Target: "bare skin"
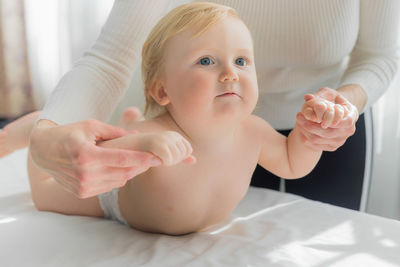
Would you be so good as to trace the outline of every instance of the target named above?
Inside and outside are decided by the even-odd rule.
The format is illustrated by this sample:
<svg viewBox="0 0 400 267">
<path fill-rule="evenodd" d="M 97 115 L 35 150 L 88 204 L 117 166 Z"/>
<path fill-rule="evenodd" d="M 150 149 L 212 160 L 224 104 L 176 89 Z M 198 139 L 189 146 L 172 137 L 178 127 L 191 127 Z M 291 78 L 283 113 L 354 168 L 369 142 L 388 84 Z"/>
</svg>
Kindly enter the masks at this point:
<svg viewBox="0 0 400 267">
<path fill-rule="evenodd" d="M 322 152 L 307 148 L 302 142 L 301 135 L 296 127 L 287 139 L 278 133 L 265 121 L 251 114 L 257 99 L 257 86 L 252 54 L 251 38 L 240 20 L 229 18 L 209 28 L 202 36 L 191 42 L 191 32 L 182 33 L 172 38 L 166 52 L 166 80 L 162 80 L 150 92 L 158 104 L 166 106 L 168 112 L 154 119 L 133 124 L 128 130 L 138 130 L 142 135 L 175 131 L 191 143 L 196 164 L 190 165 L 180 163 L 173 165 L 152 168 L 129 181 L 119 192 L 119 202 L 122 215 L 132 227 L 144 231 L 177 235 L 200 231 L 226 218 L 244 196 L 248 188 L 252 174 L 257 164 L 282 177 L 290 179 L 304 176 L 314 167 Z M 129 141 L 136 136 L 128 136 L 104 142 L 104 146 L 132 145 L 137 149 L 135 141 Z M 234 58 L 248 57 L 246 68 L 236 65 Z M 204 57 L 199 61 L 198 55 L 191 55 L 192 51 L 204 55 L 213 54 L 215 58 Z M 207 62 L 207 65 L 200 65 L 198 62 Z M 207 47 L 207 52 L 202 51 L 202 47 Z M 249 51 L 242 54 L 235 51 Z M 194 61 L 192 65 L 184 60 Z M 239 41 L 235 36 L 242 36 Z M 218 51 L 217 47 L 225 47 Z"/>
<path fill-rule="evenodd" d="M 52 175 L 54 179 L 68 191 L 80 198 L 88 198 L 109 191 L 130 179 L 139 173 L 144 171 L 153 166 L 157 166 L 161 164 L 160 160 L 149 153 L 129 150 L 113 149 L 105 149 L 97 146 L 97 143 L 106 140 L 114 139 L 129 134 L 123 128 L 115 126 L 93 119 L 71 123 L 63 125 L 59 125 L 49 120 L 41 119 L 35 125 L 30 135 L 29 145 L 30 155 L 35 164 L 44 171 Z"/>
<path fill-rule="evenodd" d="M 188 157 L 191 150 L 187 150 L 176 153 L 166 166 L 154 168 L 142 174 L 137 176 L 125 185 L 121 184 L 121 189 L 119 193 L 121 212 L 131 226 L 137 229 L 150 232 L 158 232 L 176 235 L 202 230 L 224 219 L 242 198 L 246 192 L 254 169 L 258 161 L 261 150 L 261 144 L 265 143 L 263 131 L 267 134 L 271 134 L 271 141 L 281 145 L 286 142 L 286 138 L 276 134 L 274 130 L 267 127 L 262 120 L 251 115 L 235 130 L 234 138 L 225 138 L 224 142 L 211 146 L 196 141 L 195 151 L 196 164 L 176 163 Z M 82 199 L 65 190 L 47 173 L 36 167 L 29 156 L 28 161 L 28 172 L 30 181 L 32 198 L 38 210 L 57 212 L 65 214 L 103 217 L 105 213 L 101 209 L 97 197 Z M 137 117 L 132 113 L 132 109 L 127 109 L 119 122 L 120 127 L 126 127 L 125 130 L 140 132 L 98 144 L 101 146 L 148 151 L 152 150 L 167 162 L 168 156 L 163 156 L 155 144 L 160 137 L 155 138 L 153 134 L 167 135 L 173 131 L 174 135 L 161 144 L 176 144 L 177 138 L 183 140 L 183 134 L 168 113 L 153 120 L 136 122 Z M 20 129 L 27 129 L 35 120 L 38 114 L 9 124 L 9 129 L 16 131 Z M 25 145 L 29 138 L 29 131 L 24 131 Z M 268 143 L 269 150 L 275 148 Z M 231 162 L 237 162 L 233 168 Z M 244 159 L 241 155 L 247 155 Z"/>
<path fill-rule="evenodd" d="M 40 115 L 40 111 L 35 111 L 24 116 L 10 123 L 4 127 L 0 133 L 0 158 L 5 156 L 19 149 L 29 146 L 29 137 L 37 119 Z M 135 107 L 128 107 L 123 113 L 120 120 L 118 122 L 118 126 L 122 128 L 126 129 L 128 125 L 134 122 L 144 120 L 140 110 Z"/>
<path fill-rule="evenodd" d="M 76 215 L 81 215 L 103 217 L 104 214 L 99 205 L 97 196 L 84 199 L 80 199 L 74 194 L 68 191 L 60 184 L 56 182 L 50 174 L 37 167 L 32 160 L 30 153 L 28 153 L 28 159 L 27 163 L 29 180 L 31 187 L 32 198 L 36 207 L 40 210 L 57 212 L 65 214 Z M 7 125 L 0 133 L 0 158 L 9 154 L 17 150 L 28 146 L 30 134 L 41 111 L 37 111 L 20 118 Z M 132 107 L 125 110 L 118 124 L 119 127 L 125 127 L 135 121 L 139 121 L 143 118 L 140 112 L 136 107 Z"/>
<path fill-rule="evenodd" d="M 39 111 L 33 112 L 22 117 L 10 124 L 6 125 L 0 133 L 0 158 L 5 156 L 11 153 L 16 150 L 29 146 L 29 136 L 36 120 L 41 112 Z"/>
<path fill-rule="evenodd" d="M 260 118 L 251 114 L 257 101 L 258 91 L 251 37 L 243 22 L 234 17 L 228 17 L 214 25 L 197 38 L 192 39 L 192 31 L 185 31 L 171 38 L 167 46 L 165 76 L 150 90 L 150 94 L 159 105 L 166 106 L 167 112 L 151 120 L 137 122 L 122 119 L 120 126 L 132 134 L 97 143 L 102 148 L 124 149 L 147 152 L 160 159 L 162 166 L 152 167 L 128 181 L 124 180 L 119 184 L 119 203 L 122 214 L 130 226 L 143 231 L 177 235 L 204 230 L 226 218 L 244 196 L 247 191 L 251 177 L 257 163 L 271 172 L 283 178 L 292 179 L 303 177 L 313 169 L 320 157 L 322 150 L 313 149 L 304 144 L 300 130 L 297 125 L 287 138 L 277 132 L 266 122 Z M 33 200 L 37 209 L 68 214 L 95 216 L 104 216 L 96 197 L 81 199 L 66 191 L 52 179 L 51 175 L 37 168 L 29 158 L 28 168 Z M 320 102 L 305 103 L 303 116 L 309 116 L 308 107 L 317 112 L 321 106 Z M 338 118 L 345 118 L 339 113 Z M 331 119 L 327 115 L 326 122 Z"/>
<path fill-rule="evenodd" d="M 314 108 L 315 116 L 310 116 L 309 110 L 307 114 L 303 112 L 297 114 L 296 124 L 300 130 L 304 144 L 313 149 L 318 149 L 326 151 L 335 151 L 345 143 L 348 137 L 352 136 L 356 130 L 355 125 L 359 117 L 359 115 L 363 109 L 367 100 L 367 96 L 361 87 L 355 84 L 349 84 L 341 87 L 336 90 L 326 87 L 321 88 L 315 95 L 320 100 L 331 102 L 331 107 L 343 106 L 342 107 L 344 114 L 341 120 L 333 123 L 334 118 L 340 117 L 341 111 L 335 109 L 336 113 L 333 110 L 329 111 L 326 108 L 319 105 Z M 308 102 L 314 98 L 306 95 L 304 99 Z M 322 114 L 327 114 L 324 124 L 320 119 L 323 117 Z"/>
</svg>

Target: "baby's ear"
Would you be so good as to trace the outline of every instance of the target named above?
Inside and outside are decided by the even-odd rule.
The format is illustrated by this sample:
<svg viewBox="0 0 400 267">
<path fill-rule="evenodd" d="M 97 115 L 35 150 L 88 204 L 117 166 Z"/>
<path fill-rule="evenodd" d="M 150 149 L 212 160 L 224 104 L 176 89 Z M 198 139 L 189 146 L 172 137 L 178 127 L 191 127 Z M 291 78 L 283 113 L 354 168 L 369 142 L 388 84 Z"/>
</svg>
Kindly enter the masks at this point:
<svg viewBox="0 0 400 267">
<path fill-rule="evenodd" d="M 164 88 L 164 86 L 162 82 L 155 82 L 151 88 L 149 89 L 149 93 L 152 97 L 159 105 L 164 106 L 165 106 L 170 103 L 170 100 Z"/>
</svg>

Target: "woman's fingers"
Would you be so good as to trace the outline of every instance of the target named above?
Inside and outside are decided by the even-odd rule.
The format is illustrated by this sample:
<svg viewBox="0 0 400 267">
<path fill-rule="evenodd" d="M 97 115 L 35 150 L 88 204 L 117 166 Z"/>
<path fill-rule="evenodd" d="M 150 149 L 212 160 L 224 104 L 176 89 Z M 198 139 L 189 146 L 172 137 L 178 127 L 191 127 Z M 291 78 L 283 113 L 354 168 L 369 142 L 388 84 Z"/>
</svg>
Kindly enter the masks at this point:
<svg viewBox="0 0 400 267">
<path fill-rule="evenodd" d="M 335 103 L 343 106 L 348 105 L 350 102 L 344 97 L 340 94 L 338 93 L 335 98 Z"/>
<path fill-rule="evenodd" d="M 301 137 L 304 144 L 310 148 L 315 150 L 334 151 L 338 148 L 343 145 L 346 139 L 340 138 L 323 138 L 317 135 L 311 133 L 306 130 L 300 126 L 298 129 L 301 134 Z"/>
<path fill-rule="evenodd" d="M 86 128 L 87 129 L 86 134 L 95 135 L 93 136 L 88 138 L 96 140 L 96 141 L 101 140 L 108 140 L 118 138 L 128 134 L 128 131 L 125 130 L 119 127 L 118 127 L 108 124 L 102 122 L 97 120 L 88 120 L 80 123 L 82 123 Z"/>
<path fill-rule="evenodd" d="M 321 87 L 314 95 L 317 97 L 319 97 L 331 102 L 335 102 L 335 98 L 337 97 L 338 93 L 337 91 L 328 87 Z"/>
<path fill-rule="evenodd" d="M 332 138 L 326 138 L 316 135 L 313 134 L 306 131 L 302 131 L 304 132 L 304 136 L 306 137 L 308 141 L 314 145 L 327 145 L 334 146 L 341 145 L 343 144 L 344 138 L 340 137 Z"/>
<path fill-rule="evenodd" d="M 297 117 L 297 122 L 301 128 L 302 128 L 313 134 L 318 135 L 322 134 L 323 132 L 326 137 L 330 138 L 334 137 L 333 134 L 334 133 L 332 129 L 328 128 L 329 129 L 323 129 L 320 125 L 319 123 L 313 122 L 308 120 L 300 113 L 298 113 L 296 119 Z"/>
<path fill-rule="evenodd" d="M 104 148 L 97 146 L 89 148 L 91 151 L 88 156 L 98 159 L 100 164 L 111 167 L 134 167 L 146 165 L 150 165 L 151 160 L 154 156 L 150 153 L 147 152 L 133 151 L 125 149 L 120 149 Z"/>
<path fill-rule="evenodd" d="M 346 119 L 346 120 L 339 122 L 340 123 L 336 126 L 332 127 L 325 128 L 327 129 L 322 128 L 320 124 L 310 121 L 306 120 L 304 116 L 300 113 L 298 113 L 297 117 L 297 121 L 300 127 L 312 134 L 325 138 L 336 138 L 345 136 L 348 137 L 354 134 L 355 128 L 356 127 L 352 124 L 350 119 Z M 347 127 L 340 127 L 342 123 Z"/>
<path fill-rule="evenodd" d="M 78 173 L 76 177 L 80 177 L 79 183 L 75 183 L 73 178 L 68 177 L 64 176 L 63 179 L 56 179 L 64 188 L 73 193 L 80 198 L 86 198 L 101 194 L 109 191 L 114 188 L 121 187 L 125 185 L 127 181 L 140 174 L 149 169 L 149 167 L 140 166 L 138 167 L 116 168 L 117 167 L 104 167 L 102 166 L 96 169 L 91 169 L 90 171 Z M 100 175 L 103 175 L 102 179 L 97 179 L 94 177 L 100 177 Z M 90 173 L 90 176 L 86 175 Z"/>
<path fill-rule="evenodd" d="M 337 129 L 329 128 L 325 129 L 321 128 L 319 124 L 312 125 L 308 122 L 302 125 L 299 121 L 298 125 L 299 131 L 302 133 L 303 137 L 302 137 L 304 144 L 313 149 L 328 151 L 334 151 L 341 146 L 342 146 L 349 136 L 355 133 L 355 127 L 342 129 L 342 128 Z"/>
<path fill-rule="evenodd" d="M 346 117 L 341 120 L 334 125 L 330 125 L 332 126 L 329 128 L 338 129 L 345 129 L 349 128 L 354 127 L 356 120 L 355 120 L 351 117 Z"/>
</svg>

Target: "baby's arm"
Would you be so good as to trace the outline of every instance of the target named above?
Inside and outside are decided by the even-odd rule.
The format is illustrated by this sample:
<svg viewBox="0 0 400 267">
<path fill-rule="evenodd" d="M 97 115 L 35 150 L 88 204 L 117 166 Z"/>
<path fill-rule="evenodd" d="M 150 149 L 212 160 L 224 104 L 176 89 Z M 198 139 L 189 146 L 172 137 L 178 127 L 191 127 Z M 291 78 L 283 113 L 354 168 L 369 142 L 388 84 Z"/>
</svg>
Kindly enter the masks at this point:
<svg viewBox="0 0 400 267">
<path fill-rule="evenodd" d="M 183 136 L 176 132 L 172 131 L 159 131 L 157 132 L 152 132 L 134 133 L 118 138 L 112 140 L 104 141 L 98 144 L 103 147 L 126 149 L 151 153 L 160 158 L 164 166 L 168 166 L 176 164 L 182 161 L 189 163 L 194 163 L 195 159 L 192 155 L 192 148 L 190 144 Z"/>
<path fill-rule="evenodd" d="M 258 126 L 262 133 L 263 143 L 261 149 L 258 163 L 265 169 L 282 178 L 291 179 L 300 178 L 308 174 L 316 165 L 322 153 L 320 150 L 314 150 L 306 146 L 302 140 L 301 134 L 296 125 L 287 138 L 274 129 L 265 121 L 259 118 Z"/>
</svg>

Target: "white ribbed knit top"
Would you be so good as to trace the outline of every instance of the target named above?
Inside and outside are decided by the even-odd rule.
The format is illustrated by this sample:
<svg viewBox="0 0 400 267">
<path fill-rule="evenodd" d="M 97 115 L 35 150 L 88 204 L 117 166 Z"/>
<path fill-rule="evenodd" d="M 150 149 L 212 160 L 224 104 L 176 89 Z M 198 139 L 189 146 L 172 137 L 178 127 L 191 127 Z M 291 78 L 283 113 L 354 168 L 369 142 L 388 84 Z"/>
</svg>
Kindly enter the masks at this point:
<svg viewBox="0 0 400 267">
<path fill-rule="evenodd" d="M 301 109 L 304 94 L 315 91 L 324 86 L 335 88 L 347 84 L 359 84 L 365 91 L 368 97 L 367 107 L 374 103 L 388 87 L 397 71 L 398 65 L 398 38 L 400 14 L 400 0 L 395 0 L 228 0 L 215 2 L 230 6 L 236 9 L 250 29 L 254 40 L 256 64 L 260 93 L 259 101 L 254 113 L 269 121 L 276 129 L 288 129 L 293 127 L 296 113 Z M 116 0 L 111 13 L 98 39 L 91 50 L 87 52 L 61 80 L 51 95 L 40 117 L 62 124 L 92 118 L 106 121 L 111 114 L 130 83 L 130 79 L 140 60 L 141 46 L 153 26 L 167 11 L 172 1 L 150 0 Z"/>
</svg>

